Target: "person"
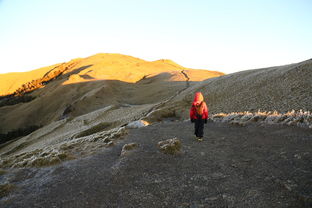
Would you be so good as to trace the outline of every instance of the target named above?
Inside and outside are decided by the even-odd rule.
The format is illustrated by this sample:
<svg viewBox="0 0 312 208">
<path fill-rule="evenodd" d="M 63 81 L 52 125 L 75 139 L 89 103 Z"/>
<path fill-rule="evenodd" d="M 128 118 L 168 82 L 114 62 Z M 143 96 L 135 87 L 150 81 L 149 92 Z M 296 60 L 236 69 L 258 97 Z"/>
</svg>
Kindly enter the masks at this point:
<svg viewBox="0 0 312 208">
<path fill-rule="evenodd" d="M 196 92 L 195 95 L 194 100 L 192 104 L 192 106 L 190 110 L 190 118 L 192 123 L 195 123 L 195 135 L 198 140 L 201 141 L 203 140 L 203 136 L 204 132 L 203 133 L 204 127 L 204 123 L 207 123 L 208 115 L 208 108 L 204 100 L 204 98 L 201 92 Z"/>
</svg>

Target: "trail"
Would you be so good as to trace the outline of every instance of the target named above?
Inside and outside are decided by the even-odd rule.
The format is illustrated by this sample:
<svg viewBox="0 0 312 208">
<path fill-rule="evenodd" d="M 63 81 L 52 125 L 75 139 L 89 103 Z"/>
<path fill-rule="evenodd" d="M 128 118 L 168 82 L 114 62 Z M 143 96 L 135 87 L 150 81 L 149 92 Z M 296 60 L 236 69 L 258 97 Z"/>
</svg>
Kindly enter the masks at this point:
<svg viewBox="0 0 312 208">
<path fill-rule="evenodd" d="M 233 126 L 225 123 L 208 123 L 205 127 L 205 137 L 203 142 L 199 143 L 193 139 L 193 125 L 188 122 L 162 122 L 143 128 L 129 130 L 129 133 L 114 146 L 100 150 L 97 154 L 87 157 L 66 162 L 58 165 L 45 168 L 38 168 L 12 169 L 0 178 L 1 183 L 7 182 L 15 186 L 10 195 L 0 200 L 0 207 L 256 207 L 311 207 L 312 197 L 311 188 L 312 168 L 311 164 L 312 156 L 312 141 L 311 130 L 293 127 L 277 126 L 262 126 L 251 125 L 244 127 Z M 182 153 L 174 156 L 160 153 L 156 147 L 157 141 L 178 137 L 182 143 Z M 122 145 L 133 142 L 139 144 L 139 148 L 125 156 L 120 156 Z"/>
<path fill-rule="evenodd" d="M 149 116 L 154 112 L 159 109 L 167 103 L 169 102 L 178 96 L 183 92 L 190 87 L 189 80 L 189 78 L 187 74 L 183 69 L 181 72 L 185 78 L 186 86 L 180 90 L 176 92 L 177 93 L 167 99 L 159 103 L 154 106 L 141 117 L 141 119 L 144 119 Z"/>
<path fill-rule="evenodd" d="M 185 71 L 186 70 L 182 70 L 181 73 L 185 76 L 186 80 L 186 84 L 187 88 L 190 86 L 189 83 L 190 78 L 189 77 Z"/>
</svg>

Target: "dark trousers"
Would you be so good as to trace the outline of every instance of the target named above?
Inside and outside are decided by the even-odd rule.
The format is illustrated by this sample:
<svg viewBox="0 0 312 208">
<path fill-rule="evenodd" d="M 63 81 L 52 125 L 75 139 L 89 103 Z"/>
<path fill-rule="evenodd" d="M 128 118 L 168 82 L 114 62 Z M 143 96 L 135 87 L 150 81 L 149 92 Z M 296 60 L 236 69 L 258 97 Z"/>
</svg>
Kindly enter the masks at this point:
<svg viewBox="0 0 312 208">
<path fill-rule="evenodd" d="M 204 124 L 205 120 L 203 119 L 195 119 L 195 133 L 196 137 L 203 137 Z"/>
</svg>

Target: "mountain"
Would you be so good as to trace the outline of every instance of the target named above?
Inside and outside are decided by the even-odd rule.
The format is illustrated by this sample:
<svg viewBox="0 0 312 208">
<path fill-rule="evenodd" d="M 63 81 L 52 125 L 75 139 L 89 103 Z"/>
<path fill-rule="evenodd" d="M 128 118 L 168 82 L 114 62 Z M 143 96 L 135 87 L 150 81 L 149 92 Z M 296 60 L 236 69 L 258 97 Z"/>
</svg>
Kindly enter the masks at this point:
<svg viewBox="0 0 312 208">
<path fill-rule="evenodd" d="M 64 74 L 74 75 L 63 84 L 68 84 L 80 82 L 102 80 L 116 80 L 133 83 L 148 75 L 155 75 L 162 72 L 188 70 L 188 69 L 181 66 L 170 60 L 164 59 L 150 62 L 137 58 L 119 54 L 98 54 L 85 58 L 78 58 L 66 63 L 52 65 L 28 72 L 24 72 L 0 74 L 0 95 L 4 96 L 13 93 L 24 84 L 33 81 L 31 80 L 41 79 L 56 71 L 64 71 Z M 192 81 L 199 81 L 205 79 L 206 77 L 210 77 L 223 75 L 223 73 L 205 70 L 196 70 L 198 71 L 190 76 L 197 76 L 195 77 L 191 77 Z"/>
<path fill-rule="evenodd" d="M 180 120 L 187 119 L 189 114 L 188 109 L 196 91 L 202 91 L 209 107 L 210 114 L 250 111 L 255 112 L 259 110 L 285 112 L 293 110 L 312 111 L 312 92 L 311 88 L 312 76 L 312 60 L 281 66 L 243 71 L 226 75 L 215 71 L 187 69 L 169 60 L 161 60 L 149 62 L 134 57 L 117 54 L 98 54 L 84 59 L 76 59 L 69 62 L 48 67 L 22 74 L 28 81 L 30 76 L 37 71 L 42 75 L 37 79 L 18 87 L 12 88 L 5 93 L 16 91 L 12 94 L 4 96 L 0 101 L 0 133 L 6 138 L 15 138 L 19 136 L 26 135 L 40 127 L 38 136 L 30 135 L 33 139 L 51 142 L 55 139 L 60 141 L 68 137 L 75 137 L 85 131 L 91 134 L 99 129 L 108 130 L 125 125 L 130 122 L 139 119 L 143 119 L 149 122 L 157 122 L 168 118 Z M 23 139 L 17 142 L 23 144 Z M 53 129 L 52 140 L 50 133 Z M 57 131 L 53 130 L 57 126 Z"/>
<path fill-rule="evenodd" d="M 111 105 L 133 105 L 154 104 L 173 95 L 178 91 L 184 89 L 186 85 L 186 81 L 190 83 L 196 81 L 200 81 L 209 78 L 223 75 L 223 73 L 205 70 L 197 70 L 185 68 L 169 60 L 160 60 L 151 62 L 129 56 L 118 54 L 98 54 L 84 59 L 76 59 L 69 62 L 55 65 L 24 73 L 17 73 L 0 75 L 0 80 L 8 80 L 1 85 L 2 94 L 5 95 L 0 102 L 0 133 L 6 133 L 21 129 L 40 127 L 69 116 L 73 118 Z"/>
<path fill-rule="evenodd" d="M 23 73 L 18 85 L 14 85 L 14 79 L 4 78 L 0 76 L 0 80 L 7 80 L 8 86 L 2 87 L 3 95 L 0 99 L 0 207 L 137 207 L 239 207 L 311 207 L 311 159 L 312 139 L 311 135 L 312 121 L 312 98 L 312 60 L 281 66 L 243 71 L 226 75 L 220 72 L 185 68 L 169 60 L 161 60 L 149 62 L 134 57 L 117 54 L 99 54 L 83 59 L 77 59 L 35 71 Z M 188 120 L 190 106 L 196 91 L 202 91 L 209 108 L 210 120 L 204 127 L 204 141 L 200 143 L 194 139 L 192 123 Z M 169 145 L 168 141 L 176 141 L 180 149 L 175 155 L 166 154 L 159 150 L 160 144 Z M 298 111 L 284 113 L 293 109 Z"/>
</svg>

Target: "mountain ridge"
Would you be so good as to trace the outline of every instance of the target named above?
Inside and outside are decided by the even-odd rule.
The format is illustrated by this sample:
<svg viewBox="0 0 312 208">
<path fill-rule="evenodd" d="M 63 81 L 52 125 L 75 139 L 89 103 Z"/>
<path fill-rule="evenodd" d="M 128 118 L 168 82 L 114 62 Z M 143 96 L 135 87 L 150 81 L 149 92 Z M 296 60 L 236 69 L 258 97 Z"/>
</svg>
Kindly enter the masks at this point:
<svg viewBox="0 0 312 208">
<path fill-rule="evenodd" d="M 150 62 L 137 58 L 120 54 L 97 54 L 86 58 L 79 58 L 51 67 L 44 68 L 45 72 L 41 74 L 41 78 L 35 79 L 19 88 L 10 96 L 0 100 L 0 116 L 2 119 L 1 123 L 0 133 L 6 133 L 27 127 L 38 126 L 43 126 L 53 121 L 69 116 L 79 116 L 110 105 L 119 105 L 125 103 L 138 105 L 158 102 L 171 96 L 174 92 L 185 88 L 187 82 L 199 81 L 213 77 L 222 75 L 224 73 L 204 70 L 195 70 L 183 67 L 168 60 L 159 60 Z M 189 77 L 188 81 L 181 71 L 187 71 Z M 7 103 L 11 105 L 4 105 Z"/>
<path fill-rule="evenodd" d="M 108 53 L 99 53 L 88 57 L 72 59 L 71 61 L 40 68 L 38 69 L 27 72 L 16 72 L 4 74 L 0 74 L 0 82 L 2 83 L 0 86 L 0 96 L 5 96 L 13 93 L 24 84 L 26 84 L 37 79 L 43 79 L 46 74 L 54 70 L 59 70 L 59 67 L 71 65 L 71 64 L 78 67 L 70 67 L 66 71 L 68 73 L 78 68 L 82 69 L 82 67 L 88 66 L 92 66 L 90 71 L 98 71 L 94 73 L 81 70 L 80 74 L 89 74 L 89 73 L 97 79 L 114 79 L 124 81 L 134 82 L 140 80 L 143 76 L 171 70 L 175 71 L 187 69 L 168 59 L 162 59 L 154 61 L 148 61 L 127 55 Z M 204 70 L 201 72 L 210 72 L 212 76 L 215 74 L 220 76 L 224 74 L 222 72 Z M 126 69 L 127 75 L 122 75 L 119 71 L 122 69 Z M 113 68 L 109 70 L 108 65 Z M 106 71 L 102 72 L 104 68 Z M 79 78 L 76 82 L 80 80 Z"/>
</svg>

